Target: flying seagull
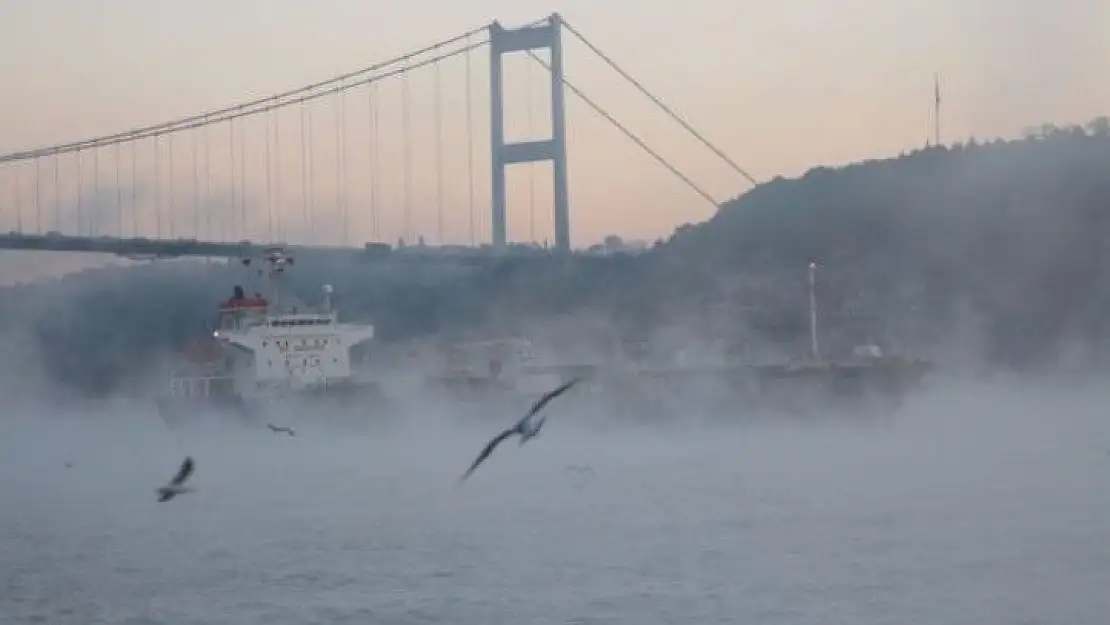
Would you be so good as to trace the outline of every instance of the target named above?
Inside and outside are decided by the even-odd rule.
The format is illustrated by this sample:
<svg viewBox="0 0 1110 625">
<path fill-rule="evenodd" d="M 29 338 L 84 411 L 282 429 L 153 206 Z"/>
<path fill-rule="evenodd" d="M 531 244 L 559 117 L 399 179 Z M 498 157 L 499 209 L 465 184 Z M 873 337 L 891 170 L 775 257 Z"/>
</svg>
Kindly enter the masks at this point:
<svg viewBox="0 0 1110 625">
<path fill-rule="evenodd" d="M 549 402 L 566 391 L 579 382 L 581 378 L 574 378 L 569 381 L 550 391 L 536 401 L 526 415 L 519 420 L 515 425 L 505 430 L 491 440 L 481 452 L 476 459 L 459 480 L 460 483 L 468 478 L 473 471 L 486 460 L 500 443 L 514 435 L 520 435 L 520 445 L 537 436 L 546 420 L 546 416 L 537 419 L 533 419 Z"/>
<path fill-rule="evenodd" d="M 593 474 L 594 470 L 588 465 L 567 465 L 566 470 L 575 472 L 581 474 Z"/>
<path fill-rule="evenodd" d="M 178 495 L 193 491 L 193 489 L 184 485 L 185 481 L 190 477 L 194 469 L 194 462 L 192 458 L 187 456 L 182 463 L 178 471 L 169 484 L 158 489 L 156 492 L 159 496 L 158 501 L 163 502 L 169 501 Z"/>
<path fill-rule="evenodd" d="M 268 428 L 272 431 L 276 433 L 280 433 L 282 432 L 286 433 L 290 436 L 294 436 L 295 432 L 291 428 L 287 427 L 276 426 L 272 424 L 267 424 Z"/>
</svg>

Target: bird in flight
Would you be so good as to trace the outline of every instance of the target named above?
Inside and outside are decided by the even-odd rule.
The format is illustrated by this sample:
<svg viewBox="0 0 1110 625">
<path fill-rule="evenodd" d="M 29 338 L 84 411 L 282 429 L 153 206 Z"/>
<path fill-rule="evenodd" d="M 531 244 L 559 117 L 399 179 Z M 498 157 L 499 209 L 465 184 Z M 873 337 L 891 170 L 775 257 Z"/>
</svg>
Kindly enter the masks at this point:
<svg viewBox="0 0 1110 625">
<path fill-rule="evenodd" d="M 484 462 L 498 445 L 513 435 L 520 435 L 520 445 L 537 436 L 546 421 L 546 417 L 535 418 L 538 413 L 552 400 L 565 392 L 579 382 L 581 378 L 573 378 L 539 398 L 530 409 L 516 424 L 500 433 L 489 442 L 460 479 L 460 483 L 468 478 L 474 470 Z"/>
<path fill-rule="evenodd" d="M 296 435 L 292 428 L 286 427 L 276 426 L 272 424 L 267 424 L 268 428 L 272 431 L 276 433 L 280 433 L 282 432 L 286 433 L 290 436 Z"/>
<path fill-rule="evenodd" d="M 182 463 L 177 473 L 167 485 L 159 488 L 156 492 L 159 496 L 158 501 L 163 502 L 169 501 L 178 495 L 193 491 L 193 489 L 185 485 L 185 483 L 194 471 L 194 462 L 192 458 L 187 456 Z"/>
</svg>

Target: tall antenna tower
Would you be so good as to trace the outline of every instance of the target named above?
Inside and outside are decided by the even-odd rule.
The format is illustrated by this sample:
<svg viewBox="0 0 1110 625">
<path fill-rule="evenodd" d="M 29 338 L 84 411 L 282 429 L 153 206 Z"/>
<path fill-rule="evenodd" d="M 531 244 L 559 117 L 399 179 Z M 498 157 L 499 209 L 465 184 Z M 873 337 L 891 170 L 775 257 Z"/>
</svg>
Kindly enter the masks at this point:
<svg viewBox="0 0 1110 625">
<path fill-rule="evenodd" d="M 939 73 L 934 73 L 934 145 L 938 147 L 941 145 L 940 140 L 940 111 L 941 99 L 939 83 Z"/>
</svg>

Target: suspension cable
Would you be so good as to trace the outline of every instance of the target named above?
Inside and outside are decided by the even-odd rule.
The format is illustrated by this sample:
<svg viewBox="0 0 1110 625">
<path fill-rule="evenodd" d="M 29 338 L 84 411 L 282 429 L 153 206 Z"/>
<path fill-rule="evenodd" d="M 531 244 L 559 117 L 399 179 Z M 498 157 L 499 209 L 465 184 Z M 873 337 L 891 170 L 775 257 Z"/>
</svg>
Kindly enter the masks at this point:
<svg viewBox="0 0 1110 625">
<path fill-rule="evenodd" d="M 214 237 L 214 232 L 212 226 L 212 185 L 211 156 L 210 125 L 202 129 L 204 145 L 204 171 L 205 185 L 204 200 L 203 204 L 204 208 L 204 229 L 207 237 Z"/>
<path fill-rule="evenodd" d="M 116 216 L 117 236 L 123 237 L 123 192 L 121 184 L 121 176 L 122 144 L 116 144 L 115 149 L 114 160 L 116 196 Z"/>
<path fill-rule="evenodd" d="M 571 91 L 596 112 L 602 116 L 657 161 L 669 170 L 715 207 L 719 207 L 718 202 L 709 194 L 671 164 L 657 152 L 651 148 L 647 144 L 604 109 L 571 83 L 563 76 L 562 81 L 563 85 Z M 551 66 L 532 51 L 527 51 L 528 55 L 550 72 Z"/>
<path fill-rule="evenodd" d="M 54 229 L 57 233 L 61 231 L 61 200 L 59 184 L 61 155 L 54 155 L 53 159 L 54 163 L 53 167 L 54 207 Z"/>
<path fill-rule="evenodd" d="M 274 113 L 273 134 L 273 143 L 275 158 L 273 166 L 273 189 L 276 233 L 279 240 L 285 239 L 284 223 L 282 216 L 282 189 L 281 185 L 282 169 L 282 162 L 280 144 L 280 137 L 281 119 L 280 110 L 275 109 Z"/>
<path fill-rule="evenodd" d="M 41 176 L 41 159 L 35 158 L 34 191 L 34 198 L 33 200 L 36 213 L 36 224 L 35 228 L 37 233 L 42 233 L 42 216 L 40 198 Z"/>
<path fill-rule="evenodd" d="M 406 245 L 413 245 L 412 221 L 411 190 L 412 175 L 411 170 L 412 166 L 411 157 L 410 87 L 407 72 L 402 72 L 401 77 L 402 82 L 401 105 L 402 124 L 403 178 L 403 199 L 404 221 L 403 231 Z"/>
<path fill-rule="evenodd" d="M 114 142 L 128 141 L 147 136 L 153 133 L 163 134 L 168 131 L 183 130 L 210 117 L 222 122 L 226 115 L 253 109 L 274 101 L 284 101 L 332 85 L 345 82 L 398 64 L 468 39 L 474 35 L 488 30 L 488 26 L 482 26 L 403 55 L 325 80 L 283 92 L 163 123 L 134 128 L 130 130 L 83 140 L 0 156 L 0 162 L 23 160 L 56 153 L 63 153 Z M 350 84 L 361 85 L 364 80 Z M 326 90 L 325 94 L 330 93 L 333 89 Z M 297 103 L 298 99 L 286 103 Z M 255 113 L 269 108 L 263 107 Z"/>
<path fill-rule="evenodd" d="M 22 232 L 22 195 L 20 185 L 20 171 L 17 166 L 12 169 L 12 175 L 14 179 L 12 186 L 13 201 L 16 209 L 16 232 Z"/>
<path fill-rule="evenodd" d="M 702 143 L 738 173 L 754 185 L 759 184 L 750 174 L 738 165 L 721 150 L 713 144 L 694 128 L 676 112 L 669 107 L 658 97 L 651 92 L 640 82 L 623 69 L 613 60 L 585 37 L 569 23 L 562 21 L 562 25 L 614 70 L 635 87 L 694 137 Z"/>
<path fill-rule="evenodd" d="M 369 155 L 370 163 L 369 206 L 371 224 L 371 236 L 375 242 L 380 242 L 377 208 L 377 188 L 380 178 L 380 172 L 378 156 L 379 152 L 377 144 L 379 135 L 378 130 L 378 83 L 369 84 L 368 97 Z"/>
<path fill-rule="evenodd" d="M 152 138 L 153 146 L 153 178 L 154 200 L 153 205 L 156 221 L 156 237 L 162 238 L 162 228 L 161 223 L 162 215 L 160 177 L 160 149 L 159 138 L 156 136 Z"/>
<path fill-rule="evenodd" d="M 84 196 L 83 185 L 83 180 L 82 151 L 79 150 L 75 152 L 76 169 L 75 173 L 76 183 L 77 206 L 76 215 L 77 234 L 81 235 L 82 231 L 83 217 L 83 200 Z"/>
<path fill-rule="evenodd" d="M 246 154 L 247 132 L 246 120 L 239 124 L 239 135 L 240 139 L 238 143 L 239 151 L 239 176 L 240 186 L 239 203 L 241 227 L 242 229 L 241 235 L 243 239 L 250 239 L 250 234 L 247 209 L 247 183 Z"/>
<path fill-rule="evenodd" d="M 231 204 L 230 209 L 227 213 L 232 237 L 236 237 L 236 226 L 235 211 L 238 206 L 237 198 L 238 192 L 238 183 L 235 174 L 237 170 L 236 162 L 235 137 L 235 118 L 228 119 L 228 136 L 229 164 L 230 186 L 231 187 L 230 200 Z"/>
<path fill-rule="evenodd" d="M 306 192 L 306 210 L 305 214 L 306 224 L 312 241 L 317 243 L 314 217 L 315 210 L 314 145 L 314 131 L 312 111 L 312 107 L 306 107 L 307 124 L 306 128 L 307 134 L 306 153 L 305 157 L 307 165 Z"/>
<path fill-rule="evenodd" d="M 272 166 L 271 153 L 273 110 L 265 115 L 265 132 L 264 165 L 265 172 L 264 179 L 264 189 L 265 201 L 267 209 L 267 236 L 271 241 L 274 240 L 273 233 L 274 211 L 272 189 Z"/>
<path fill-rule="evenodd" d="M 465 64 L 466 71 L 465 76 L 466 103 L 465 107 L 466 115 L 467 159 L 468 197 L 469 231 L 470 246 L 475 246 L 475 200 L 474 177 L 474 154 L 472 78 L 472 58 L 468 36 L 466 49 Z"/>
<path fill-rule="evenodd" d="M 301 159 L 300 157 L 301 173 L 302 210 L 303 226 L 307 231 L 309 223 L 309 201 L 308 178 L 307 117 L 307 103 L 301 103 L 300 118 L 300 137 Z"/>
<path fill-rule="evenodd" d="M 139 237 L 138 208 L 138 176 L 137 172 L 138 158 L 138 144 L 130 144 L 131 160 L 131 205 L 132 237 Z"/>
<path fill-rule="evenodd" d="M 127 137 L 115 142 L 131 142 L 148 137 L 154 138 L 157 146 L 157 137 L 225 121 L 229 122 L 230 128 L 232 159 L 232 190 L 233 206 L 236 198 L 235 187 L 234 120 L 240 118 L 299 103 L 304 103 L 360 86 L 372 84 L 461 54 L 466 54 L 489 43 L 486 39 L 440 55 L 423 60 L 416 64 L 406 65 L 399 69 L 366 78 L 358 82 L 334 87 L 327 91 L 308 94 L 291 101 L 275 103 L 256 109 L 239 111 L 217 118 L 192 122 L 187 125 Z M 311 112 L 306 105 L 303 110 L 309 115 L 308 140 L 309 144 L 307 169 L 308 187 L 305 200 L 306 216 L 311 234 L 315 238 L 315 223 L 311 220 L 313 175 Z M 240 219 L 243 230 L 242 237 L 246 235 L 245 139 L 243 134 L 240 147 L 239 170 L 240 176 L 239 209 Z M 73 151 L 78 153 L 81 149 L 102 147 L 113 144 L 112 140 L 96 144 L 88 143 Z M 156 210 L 157 219 L 157 236 L 161 237 L 161 211 L 159 206 Z M 22 160 L 14 157 L 0 157 L 0 162 Z M 62 153 L 48 149 L 41 154 Z M 406 210 L 406 215 L 410 215 L 411 207 Z M 81 213 L 79 208 L 79 230 Z M 473 185 L 473 176 L 471 175 L 471 185 Z M 79 207 L 81 203 L 79 194 Z"/>
<path fill-rule="evenodd" d="M 435 132 L 436 136 L 435 145 L 436 195 L 437 221 L 437 241 L 440 246 L 444 245 L 444 213 L 443 148 L 443 130 L 440 64 L 435 64 L 434 101 Z"/>
<path fill-rule="evenodd" d="M 345 132 L 346 118 L 345 96 L 342 91 L 336 91 L 336 109 L 335 114 L 337 137 L 336 143 L 337 157 L 337 190 L 342 222 L 342 230 L 341 237 L 344 245 L 348 245 L 349 227 L 347 200 L 346 153 L 346 141 Z"/>
<path fill-rule="evenodd" d="M 89 220 L 89 233 L 91 237 L 99 234 L 100 202 L 100 187 L 99 150 L 93 150 L 93 184 L 92 207 L 93 214 Z"/>
<path fill-rule="evenodd" d="M 168 233 L 170 238 L 176 237 L 176 194 L 174 182 L 175 177 L 174 164 L 174 151 L 173 134 L 167 135 L 168 169 L 167 175 L 168 195 Z"/>
<path fill-rule="evenodd" d="M 535 230 L 535 161 L 531 161 L 527 164 L 528 170 L 529 196 L 529 243 L 536 243 Z M 533 140 L 534 126 L 533 100 L 532 85 L 534 64 L 529 64 L 526 73 L 526 104 L 528 141 Z"/>
</svg>

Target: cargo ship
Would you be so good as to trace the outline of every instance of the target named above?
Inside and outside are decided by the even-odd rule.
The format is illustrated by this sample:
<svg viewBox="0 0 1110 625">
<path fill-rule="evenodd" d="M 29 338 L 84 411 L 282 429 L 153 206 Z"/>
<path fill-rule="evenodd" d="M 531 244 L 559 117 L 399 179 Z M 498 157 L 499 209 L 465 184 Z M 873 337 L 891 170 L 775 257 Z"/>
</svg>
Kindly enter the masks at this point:
<svg viewBox="0 0 1110 625">
<path fill-rule="evenodd" d="M 333 287 L 324 284 L 320 304 L 309 306 L 282 292 L 282 280 L 294 266 L 296 260 L 279 247 L 265 250 L 259 271 L 269 279 L 269 298 L 258 294 L 247 296 L 242 286 L 234 286 L 231 298 L 219 304 L 210 336 L 194 343 L 169 376 L 167 386 L 157 399 L 159 413 L 168 424 L 175 425 L 204 413 L 223 413 L 254 420 L 268 420 L 277 412 L 301 400 L 326 400 L 334 406 L 379 395 L 378 386 L 373 380 L 354 375 L 351 349 L 375 338 L 374 325 L 341 322 L 332 301 Z M 250 267 L 254 258 L 240 261 Z"/>
<path fill-rule="evenodd" d="M 608 419 L 666 421 L 690 417 L 728 420 L 755 417 L 817 417 L 837 414 L 856 417 L 890 416 L 922 385 L 933 363 L 889 354 L 873 341 L 854 346 L 848 354 L 825 355 L 820 348 L 815 263 L 809 265 L 808 309 L 809 345 L 804 355 L 785 362 L 756 364 L 741 357 L 722 356 L 711 362 L 696 362 L 681 349 L 668 355 L 654 354 L 650 341 L 630 339 L 615 347 L 613 355 L 596 362 L 569 364 L 544 363 L 541 350 L 522 338 L 479 341 L 451 346 L 445 373 L 430 380 L 439 391 L 451 397 L 456 407 L 467 403 L 490 406 L 506 399 L 519 406 L 527 397 L 576 376 L 588 379 L 563 404 L 582 402 L 582 409 L 605 415 Z"/>
<path fill-rule="evenodd" d="M 890 416 L 902 406 L 906 398 L 921 388 L 933 364 L 927 360 L 888 354 L 876 343 L 857 344 L 848 354 L 825 355 L 820 348 L 816 280 L 817 263 L 810 263 L 808 269 L 808 350 L 804 355 L 782 363 L 762 364 L 735 362 L 702 366 L 643 366 L 632 363 L 612 375 L 615 387 L 620 387 L 631 399 L 626 410 L 642 415 L 665 415 L 686 412 L 694 406 L 727 419 L 752 415 L 806 417 L 835 414 L 860 417 Z"/>
</svg>

